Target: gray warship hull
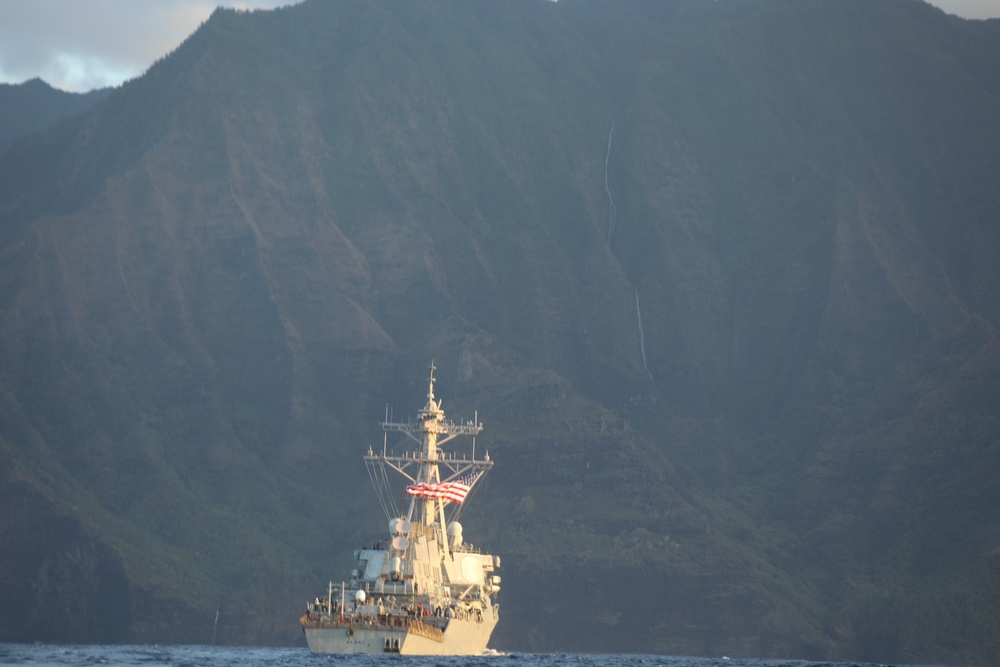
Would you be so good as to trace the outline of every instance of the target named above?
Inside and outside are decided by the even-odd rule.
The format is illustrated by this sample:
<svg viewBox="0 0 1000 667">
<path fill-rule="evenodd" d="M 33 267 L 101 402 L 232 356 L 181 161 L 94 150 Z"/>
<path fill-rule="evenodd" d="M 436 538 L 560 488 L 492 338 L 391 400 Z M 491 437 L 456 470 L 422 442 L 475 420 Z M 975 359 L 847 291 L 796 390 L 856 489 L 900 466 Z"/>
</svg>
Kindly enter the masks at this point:
<svg viewBox="0 0 1000 667">
<path fill-rule="evenodd" d="M 373 619 L 339 623 L 335 621 L 326 623 L 303 621 L 303 626 L 308 646 L 313 653 L 353 654 L 397 653 L 403 655 L 476 655 L 484 653 L 493 630 L 497 622 L 496 614 L 489 614 L 481 620 L 463 619 L 449 619 L 443 630 L 437 626 L 415 619 L 393 626 Z"/>
</svg>

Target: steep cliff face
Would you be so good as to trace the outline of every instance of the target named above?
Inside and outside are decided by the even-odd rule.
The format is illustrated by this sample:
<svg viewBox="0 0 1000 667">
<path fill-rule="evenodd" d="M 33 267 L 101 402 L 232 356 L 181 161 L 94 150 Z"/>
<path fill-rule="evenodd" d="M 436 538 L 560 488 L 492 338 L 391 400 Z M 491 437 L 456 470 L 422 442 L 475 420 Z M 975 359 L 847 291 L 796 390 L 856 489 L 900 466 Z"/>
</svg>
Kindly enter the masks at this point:
<svg viewBox="0 0 1000 667">
<path fill-rule="evenodd" d="M 8 572 L 0 636 L 16 639 L 294 643 L 297 607 L 339 572 L 338 560 L 384 524 L 359 472 L 387 403 L 405 412 L 421 402 L 427 363 L 435 359 L 450 415 L 479 411 L 488 424 L 481 441 L 499 463 L 464 520 L 509 563 L 497 646 L 513 649 L 630 650 L 983 664 L 995 635 L 997 516 L 997 299 L 1000 288 L 997 181 L 1000 60 L 994 26 L 970 24 L 912 2 L 525 3 L 305 3 L 273 12 L 219 11 L 177 50 L 88 113 L 14 145 L 0 159 L 0 448 L 11 511 L 2 517 L 3 549 Z"/>
<path fill-rule="evenodd" d="M 7 640 L 21 642 L 44 641 L 67 642 L 114 642 L 123 640 L 129 617 L 130 586 L 121 558 L 105 543 L 92 535 L 59 504 L 41 494 L 5 454 L 0 453 L 0 500 L 5 510 L 0 518 L 0 561 L 4 564 L 0 587 L 5 602 L 0 610 L 0 622 Z"/>
</svg>

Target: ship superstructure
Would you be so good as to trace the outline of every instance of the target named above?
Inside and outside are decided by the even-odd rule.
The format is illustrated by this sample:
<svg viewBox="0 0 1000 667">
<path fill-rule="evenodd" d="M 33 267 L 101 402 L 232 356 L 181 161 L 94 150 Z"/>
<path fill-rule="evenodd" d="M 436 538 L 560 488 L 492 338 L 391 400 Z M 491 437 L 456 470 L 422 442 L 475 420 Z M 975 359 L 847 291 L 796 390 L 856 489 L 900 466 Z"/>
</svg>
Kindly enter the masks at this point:
<svg viewBox="0 0 1000 667">
<path fill-rule="evenodd" d="M 355 552 L 356 564 L 349 581 L 330 583 L 324 596 L 310 602 L 300 622 L 312 652 L 339 653 L 395 653 L 417 655 L 466 655 L 483 653 L 500 615 L 495 598 L 500 589 L 499 557 L 485 553 L 464 541 L 461 524 L 456 520 L 478 481 L 493 465 L 488 453 L 476 459 L 475 437 L 483 428 L 477 417 L 462 424 L 449 421 L 434 394 L 434 369 L 431 365 L 427 402 L 412 421 L 394 422 L 387 417 L 381 424 L 385 433 L 401 433 L 420 445 L 400 455 L 388 453 L 384 438 L 381 453 L 369 449 L 364 459 L 388 520 L 388 538 Z M 460 454 L 441 447 L 459 436 L 472 437 L 471 453 Z M 398 474 L 405 483 L 405 510 L 395 502 L 402 495 L 398 484 L 391 481 Z"/>
</svg>

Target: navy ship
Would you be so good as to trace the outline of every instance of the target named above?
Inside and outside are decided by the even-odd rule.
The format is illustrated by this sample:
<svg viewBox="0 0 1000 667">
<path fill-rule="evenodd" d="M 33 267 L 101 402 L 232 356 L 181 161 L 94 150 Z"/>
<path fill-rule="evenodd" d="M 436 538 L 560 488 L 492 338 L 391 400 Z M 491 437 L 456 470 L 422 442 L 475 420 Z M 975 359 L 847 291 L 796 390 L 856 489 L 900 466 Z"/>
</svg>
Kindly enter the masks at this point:
<svg viewBox="0 0 1000 667">
<path fill-rule="evenodd" d="M 500 589 L 500 559 L 465 542 L 458 517 L 481 477 L 493 467 L 488 452 L 476 459 L 475 437 L 483 428 L 477 417 L 462 424 L 449 421 L 434 394 L 435 366 L 431 365 L 426 404 L 411 422 L 393 422 L 387 417 L 381 424 L 384 432 L 382 452 L 368 451 L 364 459 L 389 523 L 386 539 L 355 552 L 356 562 L 349 581 L 329 584 L 325 592 L 308 604 L 300 623 L 311 651 L 321 653 L 395 653 L 411 655 L 483 655 L 500 615 L 496 597 Z M 386 443 L 388 433 L 401 433 L 417 443 L 416 448 L 398 455 L 387 453 Z M 459 436 L 471 436 L 471 450 L 463 453 L 441 447 Z M 406 498 L 398 508 L 396 498 Z"/>
</svg>

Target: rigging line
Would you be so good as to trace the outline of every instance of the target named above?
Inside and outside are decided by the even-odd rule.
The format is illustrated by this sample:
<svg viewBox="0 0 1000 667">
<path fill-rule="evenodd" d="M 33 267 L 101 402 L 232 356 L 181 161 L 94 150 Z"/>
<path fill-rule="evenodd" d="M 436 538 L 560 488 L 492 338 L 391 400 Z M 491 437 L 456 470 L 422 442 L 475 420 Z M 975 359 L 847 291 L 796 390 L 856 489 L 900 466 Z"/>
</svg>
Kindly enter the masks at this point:
<svg viewBox="0 0 1000 667">
<path fill-rule="evenodd" d="M 395 502 L 394 495 L 392 492 L 392 486 L 387 475 L 384 463 L 381 463 L 380 468 L 387 497 L 387 503 L 388 507 L 393 513 L 390 517 L 396 517 L 401 515 L 402 510 L 401 505 L 396 505 Z"/>
<path fill-rule="evenodd" d="M 637 315 L 639 338 L 640 348 L 642 359 L 644 369 L 651 381 L 653 380 L 652 376 L 648 368 L 647 363 L 646 355 L 644 347 L 644 334 L 641 319 L 641 314 L 639 306 L 639 298 L 637 289 L 635 289 L 635 296 Z"/>
<path fill-rule="evenodd" d="M 376 462 L 370 461 L 368 463 L 373 485 L 376 489 L 380 504 L 387 519 L 391 517 L 388 499 L 388 492 L 383 483 L 379 475 L 379 468 L 382 466 L 376 467 Z"/>
<path fill-rule="evenodd" d="M 394 513 L 393 496 L 391 486 L 385 473 L 385 464 L 380 459 L 377 463 L 378 468 L 375 468 L 376 462 L 372 462 L 373 470 L 375 473 L 375 483 L 378 489 L 379 498 L 383 511 L 388 519 L 398 516 L 398 512 Z"/>
<path fill-rule="evenodd" d="M 452 515 L 452 520 L 458 521 L 466 505 L 470 500 L 474 494 L 474 491 L 476 486 L 475 483 L 466 495 L 462 503 L 453 503 L 455 506 Z"/>
<path fill-rule="evenodd" d="M 394 496 L 391 484 L 386 473 L 384 462 L 379 461 L 379 471 L 381 474 L 381 485 L 384 495 L 384 508 L 387 518 L 393 518 L 399 516 L 399 512 L 395 504 Z"/>
<path fill-rule="evenodd" d="M 391 518 L 388 512 L 388 508 L 384 498 L 384 492 L 374 471 L 374 462 L 366 460 L 366 470 L 378 497 L 380 505 L 387 518 Z"/>
<path fill-rule="evenodd" d="M 605 182 L 606 190 L 609 200 L 609 225 L 607 237 L 607 242 L 609 246 L 611 245 L 616 222 L 616 211 L 609 185 L 609 178 L 608 174 L 610 153 L 615 122 L 613 120 L 609 134 L 605 165 Z"/>
<path fill-rule="evenodd" d="M 462 503 L 456 504 L 451 520 L 457 521 L 460 517 L 465 507 L 470 501 L 478 490 L 479 488 L 479 483 L 485 475 L 485 472 L 483 472 L 467 493 Z"/>
</svg>

